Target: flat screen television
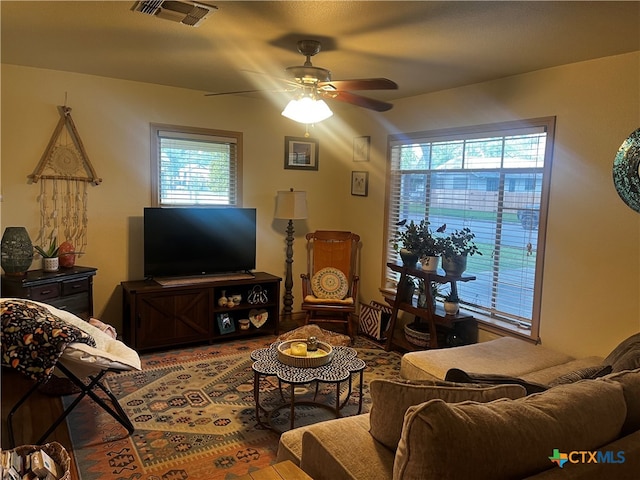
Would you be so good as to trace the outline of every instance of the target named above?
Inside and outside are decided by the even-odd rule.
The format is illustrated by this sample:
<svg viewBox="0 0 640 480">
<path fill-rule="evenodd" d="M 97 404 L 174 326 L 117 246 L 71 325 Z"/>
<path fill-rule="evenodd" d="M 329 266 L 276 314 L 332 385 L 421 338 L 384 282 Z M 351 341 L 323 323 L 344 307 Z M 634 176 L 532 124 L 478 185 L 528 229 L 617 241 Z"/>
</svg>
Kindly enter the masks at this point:
<svg viewBox="0 0 640 480">
<path fill-rule="evenodd" d="M 146 278 L 162 277 L 203 276 L 239 272 L 248 272 L 255 269 L 256 257 L 256 209 L 251 208 L 173 207 L 149 207 L 144 209 L 144 274 Z"/>
</svg>

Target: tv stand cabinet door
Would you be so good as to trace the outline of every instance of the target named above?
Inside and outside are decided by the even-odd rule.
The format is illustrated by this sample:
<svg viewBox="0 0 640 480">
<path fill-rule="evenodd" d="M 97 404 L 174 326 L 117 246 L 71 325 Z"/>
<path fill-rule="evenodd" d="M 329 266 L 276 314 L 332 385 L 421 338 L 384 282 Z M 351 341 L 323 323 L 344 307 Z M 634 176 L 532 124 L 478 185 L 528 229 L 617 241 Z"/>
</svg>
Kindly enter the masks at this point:
<svg viewBox="0 0 640 480">
<path fill-rule="evenodd" d="M 211 289 L 201 289 L 152 293 L 139 293 L 136 297 L 136 348 L 141 350 L 159 347 L 168 347 L 210 339 L 212 326 L 211 317 L 213 293 Z"/>
</svg>

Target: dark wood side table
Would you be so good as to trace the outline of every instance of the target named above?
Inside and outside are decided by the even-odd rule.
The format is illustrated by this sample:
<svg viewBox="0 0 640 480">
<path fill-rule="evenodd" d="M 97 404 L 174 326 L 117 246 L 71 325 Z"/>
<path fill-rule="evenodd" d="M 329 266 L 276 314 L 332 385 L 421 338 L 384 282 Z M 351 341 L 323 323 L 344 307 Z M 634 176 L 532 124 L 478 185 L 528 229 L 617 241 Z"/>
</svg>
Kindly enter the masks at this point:
<svg viewBox="0 0 640 480">
<path fill-rule="evenodd" d="M 1 293 L 2 297 L 24 298 L 49 304 L 57 308 L 68 311 L 86 320 L 93 316 L 93 276 L 97 273 L 97 268 L 89 267 L 76 266 L 68 268 L 61 268 L 55 272 L 45 272 L 41 270 L 31 270 L 20 276 L 2 274 L 1 283 Z"/>
</svg>

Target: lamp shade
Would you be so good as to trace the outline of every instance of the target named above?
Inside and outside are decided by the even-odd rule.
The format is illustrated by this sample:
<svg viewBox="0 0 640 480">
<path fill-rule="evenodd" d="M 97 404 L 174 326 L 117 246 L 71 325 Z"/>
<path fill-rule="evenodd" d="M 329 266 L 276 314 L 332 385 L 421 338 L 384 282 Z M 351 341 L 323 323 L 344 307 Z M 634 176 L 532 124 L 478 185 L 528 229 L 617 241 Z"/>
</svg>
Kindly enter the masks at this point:
<svg viewBox="0 0 640 480">
<path fill-rule="evenodd" d="M 331 117 L 333 113 L 325 102 L 322 100 L 313 99 L 307 96 L 298 99 L 294 99 L 290 101 L 283 111 L 282 115 L 297 122 L 306 124 L 317 123 Z"/>
<path fill-rule="evenodd" d="M 292 189 L 288 191 L 277 191 L 275 219 L 288 219 L 292 220 L 307 219 L 307 210 L 306 191 L 295 191 Z"/>
</svg>

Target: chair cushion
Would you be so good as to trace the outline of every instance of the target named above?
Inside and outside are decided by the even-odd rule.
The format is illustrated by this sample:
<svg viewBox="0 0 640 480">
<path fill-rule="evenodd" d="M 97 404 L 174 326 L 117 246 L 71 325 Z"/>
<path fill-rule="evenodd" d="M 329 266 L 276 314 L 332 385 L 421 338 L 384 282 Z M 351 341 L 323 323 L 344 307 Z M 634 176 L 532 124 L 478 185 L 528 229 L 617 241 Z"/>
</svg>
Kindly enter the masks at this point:
<svg viewBox="0 0 640 480">
<path fill-rule="evenodd" d="M 417 405 L 432 399 L 441 399 L 447 402 L 460 402 L 470 400 L 481 402 L 487 402 L 502 398 L 519 398 L 525 396 L 525 389 L 518 385 L 480 386 L 444 386 L 377 379 L 373 379 L 370 384 L 372 403 L 370 414 L 371 434 L 376 440 L 395 451 L 401 438 L 404 416 L 407 409 L 411 406 Z"/>
<path fill-rule="evenodd" d="M 311 280 L 311 287 L 314 294 L 317 298 L 324 299 L 342 299 L 347 295 L 349 287 L 347 278 L 341 270 L 331 267 L 325 267 L 315 273 Z"/>
<path fill-rule="evenodd" d="M 304 299 L 304 303 L 309 303 L 327 305 L 354 305 L 354 301 L 352 297 L 340 299 L 318 298 L 312 295 L 307 295 Z"/>
</svg>

